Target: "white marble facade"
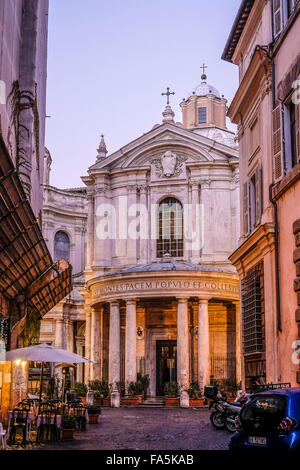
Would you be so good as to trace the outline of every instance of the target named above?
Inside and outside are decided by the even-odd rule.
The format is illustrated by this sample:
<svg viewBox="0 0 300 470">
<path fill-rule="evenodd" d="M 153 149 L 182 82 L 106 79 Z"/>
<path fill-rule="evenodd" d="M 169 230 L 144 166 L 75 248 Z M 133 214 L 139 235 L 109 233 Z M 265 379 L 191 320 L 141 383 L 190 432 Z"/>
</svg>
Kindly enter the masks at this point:
<svg viewBox="0 0 300 470">
<path fill-rule="evenodd" d="M 201 387 L 208 383 L 212 370 L 211 354 L 231 355 L 235 361 L 234 376 L 240 381 L 240 339 L 238 278 L 228 258 L 237 245 L 239 234 L 239 211 L 238 152 L 234 142 L 234 134 L 227 130 L 225 122 L 226 100 L 204 81 L 181 105 L 183 112 L 183 123 L 174 123 L 174 113 L 168 104 L 163 114 L 162 123 L 154 125 L 152 129 L 109 156 L 102 136 L 95 164 L 89 168 L 87 176 L 81 177 L 86 187 L 73 190 L 59 190 L 50 186 L 45 187 L 43 224 L 45 237 L 52 253 L 56 231 L 67 233 L 71 243 L 70 258 L 74 274 L 78 274 L 78 282 L 72 294 L 44 318 L 41 337 L 64 347 L 74 348 L 74 340 L 85 347 L 77 350 L 94 360 L 94 364 L 85 367 L 85 382 L 96 378 L 108 380 L 114 389 L 120 380 L 125 382 L 136 380 L 137 372 L 150 373 L 150 395 L 161 394 L 165 371 L 158 361 L 160 342 L 168 341 L 176 346 L 176 374 L 178 383 L 186 387 L 191 380 L 198 380 Z M 184 226 L 182 247 L 171 252 L 167 249 L 158 250 L 157 234 L 159 205 L 168 198 L 178 201 Z M 206 122 L 200 122 L 199 107 L 206 109 Z M 199 243 L 191 242 L 191 233 L 199 231 Z M 230 315 L 234 317 L 233 323 L 228 320 Z M 140 371 L 141 357 L 144 365 Z M 224 319 L 217 324 L 223 314 Z"/>
</svg>

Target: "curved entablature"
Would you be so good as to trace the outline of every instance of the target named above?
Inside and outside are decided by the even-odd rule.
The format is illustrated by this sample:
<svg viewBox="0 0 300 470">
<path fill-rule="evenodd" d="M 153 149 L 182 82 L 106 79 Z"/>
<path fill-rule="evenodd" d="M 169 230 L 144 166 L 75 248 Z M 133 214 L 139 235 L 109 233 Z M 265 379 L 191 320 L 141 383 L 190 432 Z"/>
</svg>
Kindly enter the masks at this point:
<svg viewBox="0 0 300 470">
<path fill-rule="evenodd" d="M 239 286 L 237 274 L 232 272 L 211 266 L 199 266 L 195 265 L 193 270 L 192 264 L 186 263 L 169 263 L 153 263 L 149 265 L 134 267 L 106 274 L 88 281 L 86 287 L 91 297 L 91 306 L 117 300 L 139 299 L 167 297 L 176 298 L 184 297 L 189 298 L 224 299 L 233 300 L 239 300 Z"/>
</svg>

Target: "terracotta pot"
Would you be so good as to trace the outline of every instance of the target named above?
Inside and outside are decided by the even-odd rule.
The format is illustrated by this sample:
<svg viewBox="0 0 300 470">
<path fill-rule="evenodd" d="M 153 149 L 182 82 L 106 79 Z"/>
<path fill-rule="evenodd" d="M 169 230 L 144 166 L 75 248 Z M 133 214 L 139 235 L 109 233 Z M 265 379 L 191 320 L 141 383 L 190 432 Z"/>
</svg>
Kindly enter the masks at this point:
<svg viewBox="0 0 300 470">
<path fill-rule="evenodd" d="M 141 395 L 135 395 L 137 396 L 133 396 L 138 399 L 139 403 L 142 403 L 143 399 L 143 396 Z"/>
<path fill-rule="evenodd" d="M 121 399 L 121 405 L 124 406 L 138 406 L 141 402 L 140 397 L 138 396 L 134 396 L 132 397 L 125 397 Z"/>
<path fill-rule="evenodd" d="M 98 422 L 99 414 L 89 414 L 89 424 L 98 424 Z"/>
<path fill-rule="evenodd" d="M 180 404 L 180 398 L 178 397 L 167 397 L 165 398 L 166 404 L 166 406 L 179 406 Z"/>
<path fill-rule="evenodd" d="M 195 398 L 191 398 L 190 397 L 189 402 L 190 407 L 193 407 L 204 406 L 204 400 L 203 398 L 193 399 Z"/>
<path fill-rule="evenodd" d="M 111 398 L 109 397 L 105 397 L 107 398 L 103 398 L 103 406 L 110 407 L 111 407 Z"/>
<path fill-rule="evenodd" d="M 86 404 L 86 397 L 80 397 L 81 402 L 84 404 Z"/>
<path fill-rule="evenodd" d="M 75 429 L 68 429 L 62 428 L 62 440 L 73 440 L 74 438 L 74 433 Z"/>
</svg>

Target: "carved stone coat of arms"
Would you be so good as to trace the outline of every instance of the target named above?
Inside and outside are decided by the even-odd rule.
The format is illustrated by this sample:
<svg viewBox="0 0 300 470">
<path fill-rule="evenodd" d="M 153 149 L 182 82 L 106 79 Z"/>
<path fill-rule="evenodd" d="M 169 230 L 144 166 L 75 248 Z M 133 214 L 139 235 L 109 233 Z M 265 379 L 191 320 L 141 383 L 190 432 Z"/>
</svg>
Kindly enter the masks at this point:
<svg viewBox="0 0 300 470">
<path fill-rule="evenodd" d="M 161 157 L 155 158 L 150 162 L 155 166 L 156 175 L 160 178 L 165 177 L 174 177 L 178 176 L 182 173 L 183 169 L 182 168 L 183 164 L 186 159 L 185 157 L 181 157 L 177 155 L 171 151 L 166 151 Z"/>
</svg>

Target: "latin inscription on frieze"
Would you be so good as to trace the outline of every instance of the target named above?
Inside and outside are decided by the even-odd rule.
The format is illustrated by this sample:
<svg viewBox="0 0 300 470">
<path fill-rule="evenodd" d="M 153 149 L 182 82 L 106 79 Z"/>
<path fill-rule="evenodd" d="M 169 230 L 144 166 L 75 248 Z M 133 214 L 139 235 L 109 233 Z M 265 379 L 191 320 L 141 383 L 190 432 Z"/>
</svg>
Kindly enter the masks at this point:
<svg viewBox="0 0 300 470">
<path fill-rule="evenodd" d="M 142 292 L 165 289 L 192 290 L 224 291 L 230 293 L 238 294 L 238 287 L 230 284 L 220 282 L 184 280 L 162 280 L 160 281 L 139 281 L 119 283 L 113 283 L 98 287 L 93 290 L 93 297 L 110 294 L 132 292 Z"/>
</svg>

